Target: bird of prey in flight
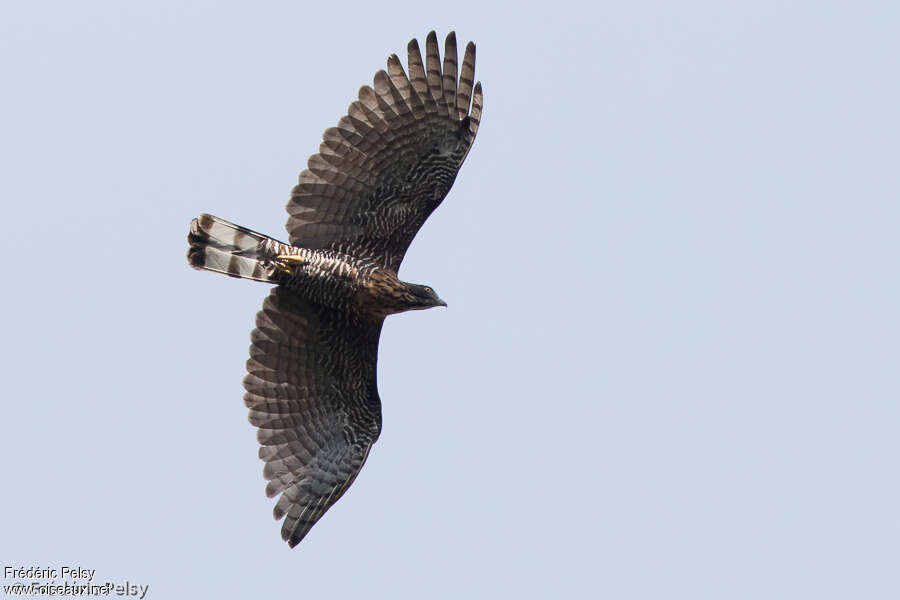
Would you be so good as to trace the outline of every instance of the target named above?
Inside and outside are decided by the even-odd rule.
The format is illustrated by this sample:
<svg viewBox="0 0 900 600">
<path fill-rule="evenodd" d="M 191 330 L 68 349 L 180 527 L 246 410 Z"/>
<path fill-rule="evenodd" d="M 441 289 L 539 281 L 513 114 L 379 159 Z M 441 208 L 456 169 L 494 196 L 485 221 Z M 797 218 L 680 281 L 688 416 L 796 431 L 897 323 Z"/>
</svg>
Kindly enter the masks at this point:
<svg viewBox="0 0 900 600">
<path fill-rule="evenodd" d="M 205 213 L 190 222 L 188 260 L 192 267 L 275 285 L 257 315 L 243 384 L 250 422 L 257 427 L 268 497 L 280 496 L 274 508 L 275 519 L 283 518 L 282 537 L 294 548 L 355 480 L 381 430 L 381 405 L 376 382 L 378 342 L 385 316 L 405 311 L 446 305 L 431 287 L 400 281 L 397 272 L 413 237 L 449 191 L 475 139 L 482 112 L 481 83 L 474 83 L 475 45 L 468 42 L 459 66 L 455 33 L 447 35 L 442 60 L 434 31 L 427 35 L 424 58 L 416 39 L 408 43 L 408 75 L 395 54 L 387 59 L 387 69 L 376 72 L 373 86 L 363 86 L 336 127 L 326 128 L 318 153 L 311 156 L 287 204 L 288 244 Z"/>
</svg>

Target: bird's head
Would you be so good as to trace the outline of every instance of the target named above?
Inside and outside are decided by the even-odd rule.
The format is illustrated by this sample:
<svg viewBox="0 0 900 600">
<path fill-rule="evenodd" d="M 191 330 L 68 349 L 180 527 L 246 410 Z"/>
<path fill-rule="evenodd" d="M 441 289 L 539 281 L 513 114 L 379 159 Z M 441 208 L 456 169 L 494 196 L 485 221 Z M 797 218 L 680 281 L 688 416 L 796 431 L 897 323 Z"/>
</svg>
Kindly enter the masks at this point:
<svg viewBox="0 0 900 600">
<path fill-rule="evenodd" d="M 447 305 L 436 293 L 431 287 L 425 285 L 413 284 L 406 284 L 406 288 L 403 293 L 403 300 L 406 307 L 404 310 L 419 310 L 439 306 L 447 307 Z"/>
<path fill-rule="evenodd" d="M 372 273 L 358 297 L 360 312 L 383 316 L 413 310 L 427 309 L 436 306 L 447 306 L 430 286 L 408 283 L 399 280 L 393 270 L 381 269 Z"/>
</svg>

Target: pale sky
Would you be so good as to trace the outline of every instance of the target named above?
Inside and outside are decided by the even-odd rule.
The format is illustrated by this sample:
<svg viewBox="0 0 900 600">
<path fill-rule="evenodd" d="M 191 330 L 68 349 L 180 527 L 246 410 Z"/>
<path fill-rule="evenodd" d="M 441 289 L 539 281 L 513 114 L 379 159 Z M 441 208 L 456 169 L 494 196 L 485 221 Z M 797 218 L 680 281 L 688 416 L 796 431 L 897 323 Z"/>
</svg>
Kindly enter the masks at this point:
<svg viewBox="0 0 900 600">
<path fill-rule="evenodd" d="M 6 260 L 3 422 L 2 566 L 96 569 L 95 583 L 150 585 L 146 598 L 604 598 L 625 599 L 900 598 L 900 374 L 900 78 L 900 8 L 893 2 L 760 2 L 543 3 L 502 9 L 488 3 L 7 2 L 0 11 L 0 166 L 6 233 L 0 239 Z M 252 324 L 268 286 L 192 271 L 184 260 L 189 220 L 204 211 L 285 240 L 285 202 L 308 157 L 385 59 L 432 29 L 478 43 L 476 75 L 484 84 L 483 126 L 452 191 L 416 238 L 400 272 L 404 279 L 433 286 L 450 307 L 388 318 L 378 360 L 384 429 L 357 481 L 293 551 L 280 538 L 240 388 Z"/>
</svg>

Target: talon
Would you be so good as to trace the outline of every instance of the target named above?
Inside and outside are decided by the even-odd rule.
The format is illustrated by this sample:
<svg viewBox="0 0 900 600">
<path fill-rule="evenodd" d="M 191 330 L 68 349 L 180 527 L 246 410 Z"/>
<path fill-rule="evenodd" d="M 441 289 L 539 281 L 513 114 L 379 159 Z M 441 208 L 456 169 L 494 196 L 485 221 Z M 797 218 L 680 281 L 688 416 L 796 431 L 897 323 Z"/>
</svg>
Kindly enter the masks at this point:
<svg viewBox="0 0 900 600">
<path fill-rule="evenodd" d="M 305 264 L 308 264 L 309 261 L 302 257 L 297 255 L 278 255 L 277 258 L 278 261 L 275 266 L 281 272 L 290 275 L 294 275 L 294 269 Z"/>
<path fill-rule="evenodd" d="M 287 262 L 293 262 L 299 264 L 306 264 L 308 261 L 300 255 L 279 255 L 276 257 L 280 260 Z"/>
</svg>

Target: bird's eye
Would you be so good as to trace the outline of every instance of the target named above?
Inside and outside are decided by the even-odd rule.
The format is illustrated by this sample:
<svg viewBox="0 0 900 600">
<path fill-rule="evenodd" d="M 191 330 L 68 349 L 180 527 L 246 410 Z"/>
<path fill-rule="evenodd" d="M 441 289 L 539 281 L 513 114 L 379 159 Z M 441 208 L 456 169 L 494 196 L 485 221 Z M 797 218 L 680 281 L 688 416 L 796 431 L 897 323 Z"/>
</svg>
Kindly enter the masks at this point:
<svg viewBox="0 0 900 600">
<path fill-rule="evenodd" d="M 428 294 L 433 294 L 433 291 L 431 287 L 425 286 L 424 289 Z"/>
</svg>

